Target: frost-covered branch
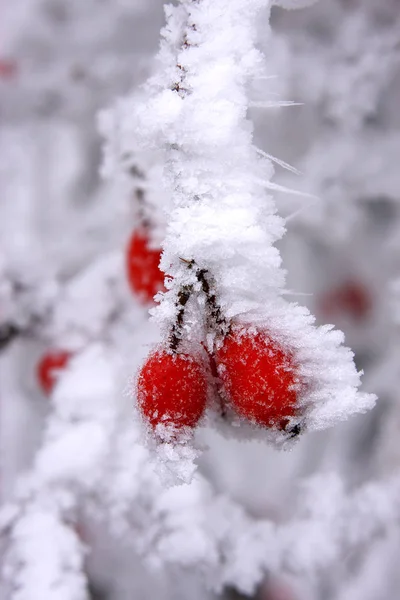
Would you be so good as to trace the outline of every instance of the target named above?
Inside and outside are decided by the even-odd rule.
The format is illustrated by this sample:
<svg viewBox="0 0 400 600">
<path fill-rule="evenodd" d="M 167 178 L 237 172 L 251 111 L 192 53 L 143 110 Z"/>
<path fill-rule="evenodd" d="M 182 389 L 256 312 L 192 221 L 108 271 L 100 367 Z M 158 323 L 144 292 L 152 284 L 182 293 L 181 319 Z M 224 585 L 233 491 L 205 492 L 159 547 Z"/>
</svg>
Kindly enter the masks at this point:
<svg viewBox="0 0 400 600">
<path fill-rule="evenodd" d="M 109 446 L 116 419 L 116 405 L 112 403 L 115 396 L 115 379 L 109 354 L 104 348 L 93 346 L 73 361 L 69 372 L 61 382 L 53 398 L 53 410 L 48 422 L 41 448 L 38 452 L 31 472 L 20 481 L 16 501 L 2 510 L 2 533 L 5 549 L 5 558 L 3 562 L 3 575 L 10 586 L 9 598 L 21 600 L 37 598 L 50 599 L 56 595 L 66 600 L 86 599 L 86 585 L 83 569 L 84 546 L 77 533 L 77 511 L 81 497 L 94 494 L 103 474 L 102 467 L 109 451 Z M 92 374 L 88 382 L 87 375 L 91 370 Z"/>
<path fill-rule="evenodd" d="M 343 346 L 343 335 L 328 326 L 318 328 L 307 309 L 282 299 L 286 276 L 275 244 L 285 233 L 284 220 L 277 214 L 274 199 L 265 193 L 273 173 L 272 163 L 253 146 L 251 124 L 246 117 L 249 104 L 247 85 L 255 76 L 263 75 L 263 58 L 255 43 L 257 18 L 270 4 L 263 1 L 210 3 L 206 0 L 197 2 L 182 1 L 179 6 L 167 8 L 167 21 L 159 54 L 160 70 L 148 83 L 150 99 L 135 109 L 136 137 L 145 151 L 159 147 L 162 139 L 165 159 L 164 179 L 173 200 L 173 210 L 170 216 L 161 267 L 168 275 L 166 282 L 168 290 L 154 314 L 166 341 L 173 339 L 174 322 L 183 318 L 180 350 L 170 344 L 168 351 L 188 356 L 203 344 L 216 359 L 220 377 L 224 366 L 218 366 L 218 351 L 224 344 L 224 331 L 216 324 L 198 277 L 199 271 L 206 272 L 220 311 L 229 327 L 255 335 L 261 332 L 292 356 L 301 390 L 297 398 L 297 411 L 277 427 L 292 432 L 326 428 L 354 413 L 364 412 L 374 405 L 374 396 L 357 392 L 360 382 L 350 351 Z M 190 301 L 185 302 L 185 315 L 180 317 L 181 293 L 190 289 Z M 146 376 L 145 369 L 139 388 L 143 411 Z M 234 402 L 229 391 L 228 404 Z"/>
</svg>

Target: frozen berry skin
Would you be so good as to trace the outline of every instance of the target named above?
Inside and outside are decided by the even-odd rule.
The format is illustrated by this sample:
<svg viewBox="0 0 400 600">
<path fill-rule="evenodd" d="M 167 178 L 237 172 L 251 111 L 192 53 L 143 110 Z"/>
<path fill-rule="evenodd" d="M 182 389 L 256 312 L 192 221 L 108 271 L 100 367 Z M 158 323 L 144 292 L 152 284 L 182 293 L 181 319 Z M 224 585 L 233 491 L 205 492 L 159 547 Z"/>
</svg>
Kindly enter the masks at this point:
<svg viewBox="0 0 400 600">
<path fill-rule="evenodd" d="M 232 408 L 241 416 L 261 426 L 268 427 L 275 427 L 282 430 L 288 425 L 289 419 L 297 415 L 298 397 L 301 386 L 295 365 L 292 357 L 282 349 L 264 333 L 258 332 L 254 334 L 238 330 L 230 333 L 225 339 L 222 346 L 216 353 L 216 361 L 225 396 Z"/>
<path fill-rule="evenodd" d="M 65 351 L 59 350 L 61 351 L 52 351 L 47 353 L 42 357 L 37 366 L 37 377 L 40 385 L 44 393 L 50 395 L 57 381 L 59 374 L 67 365 L 71 357 L 71 354 Z"/>
<path fill-rule="evenodd" d="M 133 292 L 144 304 L 152 302 L 155 294 L 164 289 L 164 274 L 159 268 L 159 264 L 161 256 L 161 249 L 155 249 L 150 247 L 150 242 L 148 234 L 143 227 L 133 232 L 128 245 L 126 256 L 126 265 L 128 281 Z"/>
<path fill-rule="evenodd" d="M 137 388 L 138 405 L 142 414 L 153 429 L 162 424 L 173 427 L 178 430 L 184 427 L 193 427 L 197 424 L 205 409 L 207 397 L 207 383 L 205 370 L 201 362 L 188 354 L 174 354 L 161 349 L 150 355 L 141 369 L 138 377 Z"/>
</svg>

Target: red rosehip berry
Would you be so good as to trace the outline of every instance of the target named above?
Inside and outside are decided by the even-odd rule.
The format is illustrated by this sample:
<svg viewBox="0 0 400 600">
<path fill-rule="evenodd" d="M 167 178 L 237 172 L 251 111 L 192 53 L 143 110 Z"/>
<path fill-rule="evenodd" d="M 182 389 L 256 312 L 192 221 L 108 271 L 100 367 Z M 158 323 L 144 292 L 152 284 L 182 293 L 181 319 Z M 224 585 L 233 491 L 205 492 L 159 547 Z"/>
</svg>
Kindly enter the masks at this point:
<svg viewBox="0 0 400 600">
<path fill-rule="evenodd" d="M 15 76 L 17 70 L 17 66 L 15 62 L 13 60 L 9 59 L 1 59 L 0 57 L 0 78 L 3 79 L 9 79 Z"/>
<path fill-rule="evenodd" d="M 227 401 L 238 414 L 259 425 L 269 427 L 273 426 L 284 430 L 288 423 L 289 418 L 295 416 L 298 403 L 298 397 L 301 386 L 296 367 L 292 356 L 285 351 L 265 333 L 258 332 L 254 334 L 244 330 L 233 330 L 225 339 L 221 348 L 217 351 L 215 356 L 219 374 Z"/>
<path fill-rule="evenodd" d="M 372 299 L 366 287 L 355 281 L 349 281 L 343 285 L 339 293 L 340 303 L 344 310 L 351 315 L 354 320 L 363 320 L 369 313 L 372 307 Z"/>
<path fill-rule="evenodd" d="M 143 415 L 153 429 L 161 423 L 179 430 L 184 427 L 193 427 L 197 424 L 205 409 L 207 397 L 207 386 L 206 373 L 202 363 L 191 355 L 170 353 L 161 348 L 150 355 L 141 369 L 138 377 L 137 390 L 138 405 Z"/>
<path fill-rule="evenodd" d="M 127 250 L 126 259 L 127 275 L 130 286 L 133 291 L 144 303 L 148 303 L 152 301 L 155 294 L 164 289 L 164 274 L 159 268 L 159 264 L 161 256 L 161 249 L 154 249 L 149 246 L 150 242 L 149 237 L 145 229 L 141 228 L 134 232 L 129 242 Z"/>
<path fill-rule="evenodd" d="M 292 589 L 286 582 L 272 578 L 269 579 L 261 588 L 259 595 L 259 600 L 295 600 L 296 598 Z"/>
<path fill-rule="evenodd" d="M 61 350 L 59 351 L 52 351 L 43 355 L 37 366 L 37 377 L 40 385 L 44 393 L 48 395 L 51 393 L 57 381 L 59 374 L 67 365 L 71 357 L 71 354 L 65 351 Z"/>
<path fill-rule="evenodd" d="M 361 322 L 367 318 L 373 306 L 373 301 L 371 295 L 366 287 L 362 284 L 356 281 L 349 280 L 343 283 L 335 289 L 329 291 L 320 297 L 317 308 L 324 318 L 332 318 L 336 315 L 342 314 L 346 314 L 355 321 Z"/>
</svg>

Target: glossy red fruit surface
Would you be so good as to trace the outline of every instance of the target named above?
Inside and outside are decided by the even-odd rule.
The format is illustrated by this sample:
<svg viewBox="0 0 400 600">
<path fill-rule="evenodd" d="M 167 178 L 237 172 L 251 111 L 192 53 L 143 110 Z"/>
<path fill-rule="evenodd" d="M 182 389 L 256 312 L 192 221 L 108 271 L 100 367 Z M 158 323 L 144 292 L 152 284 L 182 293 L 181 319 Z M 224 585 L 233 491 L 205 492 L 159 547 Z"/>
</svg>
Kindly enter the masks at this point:
<svg viewBox="0 0 400 600">
<path fill-rule="evenodd" d="M 40 385 L 44 393 L 49 394 L 51 393 L 57 381 L 59 374 L 67 365 L 71 357 L 71 354 L 65 351 L 59 350 L 61 351 L 52 351 L 47 353 L 42 357 L 37 366 L 37 377 Z"/>
<path fill-rule="evenodd" d="M 127 248 L 126 260 L 127 274 L 129 283 L 132 290 L 144 303 L 152 302 L 154 295 L 158 292 L 164 289 L 164 274 L 159 268 L 159 264 L 161 256 L 161 249 L 151 249 L 148 234 L 144 228 L 134 231 Z"/>
<path fill-rule="evenodd" d="M 298 394 L 301 387 L 296 368 L 292 357 L 281 349 L 278 344 L 270 339 L 267 334 L 258 332 L 254 335 L 246 331 L 233 331 L 226 337 L 222 346 L 216 353 L 216 360 L 219 374 L 227 400 L 238 414 L 259 425 L 269 427 L 275 426 L 280 429 L 285 429 L 289 418 L 295 416 L 298 402 Z"/>
<path fill-rule="evenodd" d="M 207 398 L 207 386 L 206 375 L 203 365 L 193 357 L 187 354 L 171 354 L 164 350 L 158 350 L 149 356 L 139 373 L 137 388 L 138 405 L 145 418 L 154 429 L 159 424 L 171 425 L 178 429 L 185 426 L 194 427 L 204 412 Z"/>
</svg>

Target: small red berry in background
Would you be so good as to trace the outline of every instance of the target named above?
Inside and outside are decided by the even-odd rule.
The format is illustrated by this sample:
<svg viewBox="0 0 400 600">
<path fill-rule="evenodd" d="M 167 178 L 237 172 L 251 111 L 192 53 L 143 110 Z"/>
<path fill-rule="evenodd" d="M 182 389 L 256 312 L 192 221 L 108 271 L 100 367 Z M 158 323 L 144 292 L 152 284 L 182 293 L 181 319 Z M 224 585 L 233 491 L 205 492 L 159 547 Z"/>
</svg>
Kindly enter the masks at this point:
<svg viewBox="0 0 400 600">
<path fill-rule="evenodd" d="M 335 289 L 329 291 L 322 296 L 318 303 L 318 310 L 324 318 L 331 318 L 342 313 L 347 315 L 355 321 L 363 321 L 368 315 L 372 308 L 373 303 L 372 298 L 367 288 L 360 282 L 350 280 L 343 283 Z"/>
<path fill-rule="evenodd" d="M 293 358 L 268 337 L 268 334 L 258 332 L 254 334 L 246 331 L 234 330 L 225 339 L 222 346 L 216 353 L 216 360 L 219 374 L 227 400 L 231 406 L 238 414 L 255 423 L 262 426 L 283 429 L 287 426 L 289 417 L 295 417 L 298 403 L 298 396 L 301 386 Z"/>
<path fill-rule="evenodd" d="M 141 369 L 138 378 L 137 394 L 139 407 L 143 415 L 152 428 L 156 428 L 160 424 L 164 424 L 178 430 L 183 427 L 193 427 L 197 424 L 205 409 L 207 397 L 207 384 L 206 373 L 202 363 L 192 356 L 180 353 L 171 353 L 161 349 L 150 355 Z"/>
<path fill-rule="evenodd" d="M 87 530 L 83 524 L 79 522 L 73 526 L 73 528 L 77 536 L 82 543 L 88 543 L 88 534 Z"/>
<path fill-rule="evenodd" d="M 67 365 L 71 357 L 71 354 L 65 351 L 59 350 L 61 351 L 52 351 L 43 355 L 37 366 L 37 377 L 40 385 L 44 393 L 48 395 L 51 393 L 57 381 L 59 374 Z"/>
<path fill-rule="evenodd" d="M 262 587 L 257 597 L 257 600 L 296 600 L 296 596 L 295 596 L 293 591 L 289 585 L 284 582 L 274 578 L 270 578 Z"/>
<path fill-rule="evenodd" d="M 9 59 L 1 59 L 0 57 L 0 79 L 9 79 L 13 78 L 16 74 L 17 70 L 17 66 L 16 64 L 13 60 Z"/>
<path fill-rule="evenodd" d="M 131 288 L 136 295 L 145 303 L 150 303 L 156 293 L 164 289 L 164 274 L 159 268 L 159 264 L 161 256 L 161 250 L 151 248 L 148 234 L 145 228 L 141 228 L 134 232 L 129 242 L 126 257 L 126 263 L 128 280 Z"/>
</svg>

